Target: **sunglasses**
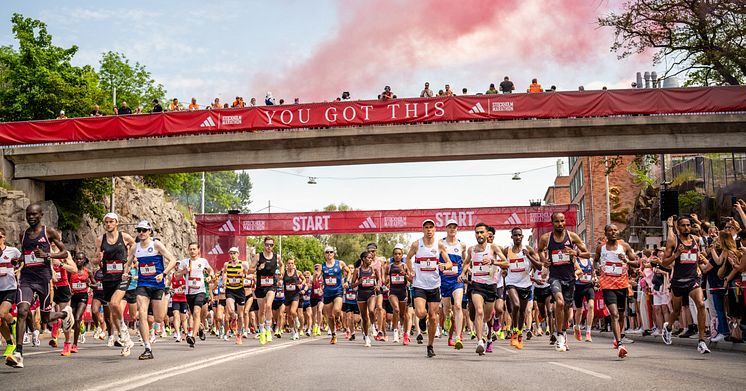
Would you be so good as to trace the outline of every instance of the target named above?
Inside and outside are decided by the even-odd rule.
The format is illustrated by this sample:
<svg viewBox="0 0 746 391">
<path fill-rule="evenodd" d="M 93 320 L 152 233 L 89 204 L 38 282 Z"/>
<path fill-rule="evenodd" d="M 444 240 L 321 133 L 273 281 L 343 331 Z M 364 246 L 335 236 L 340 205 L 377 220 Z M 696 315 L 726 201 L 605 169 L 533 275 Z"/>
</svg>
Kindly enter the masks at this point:
<svg viewBox="0 0 746 391">
<path fill-rule="evenodd" d="M 333 251 L 325 251 L 326 254 L 332 254 L 335 252 Z"/>
<path fill-rule="evenodd" d="M 142 228 L 138 228 L 137 227 L 136 232 L 141 233 L 147 232 L 150 230 Z"/>
<path fill-rule="evenodd" d="M 264 246 L 267 247 L 274 247 L 274 244 L 272 243 L 265 243 Z"/>
</svg>

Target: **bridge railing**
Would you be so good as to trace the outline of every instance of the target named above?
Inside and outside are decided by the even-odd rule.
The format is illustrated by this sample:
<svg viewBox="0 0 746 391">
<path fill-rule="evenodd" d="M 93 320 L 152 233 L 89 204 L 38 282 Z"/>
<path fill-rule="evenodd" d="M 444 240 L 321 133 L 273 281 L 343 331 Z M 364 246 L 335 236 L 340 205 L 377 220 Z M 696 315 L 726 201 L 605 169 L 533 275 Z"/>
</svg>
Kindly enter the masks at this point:
<svg viewBox="0 0 746 391">
<path fill-rule="evenodd" d="M 726 113 L 746 111 L 746 86 L 721 87 L 557 92 L 400 99 L 383 101 L 351 101 L 211 110 L 37 121 L 0 123 L 0 146 L 99 141 L 252 131 L 408 124 L 461 121 L 481 121 L 544 118 L 565 118 L 712 113 Z"/>
</svg>

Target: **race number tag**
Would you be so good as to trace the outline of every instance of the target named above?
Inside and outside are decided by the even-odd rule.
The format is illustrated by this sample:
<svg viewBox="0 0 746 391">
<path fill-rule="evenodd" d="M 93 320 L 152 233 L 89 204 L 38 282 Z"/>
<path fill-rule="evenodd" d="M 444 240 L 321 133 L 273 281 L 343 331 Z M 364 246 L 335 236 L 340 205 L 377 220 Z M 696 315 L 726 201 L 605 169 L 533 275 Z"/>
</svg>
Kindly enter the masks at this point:
<svg viewBox="0 0 746 391">
<path fill-rule="evenodd" d="M 579 281 L 585 283 L 590 283 L 592 280 L 592 275 L 587 273 L 582 273 L 584 274 L 580 276 Z"/>
<path fill-rule="evenodd" d="M 99 282 L 96 282 L 95 286 L 95 290 L 100 291 L 104 290 L 103 289 L 103 287 L 102 282 L 98 281 Z"/>
<path fill-rule="evenodd" d="M 140 268 L 139 269 L 142 276 L 148 277 L 156 275 L 156 269 L 155 264 L 150 263 L 152 264 L 140 264 Z"/>
<path fill-rule="evenodd" d="M 692 250 L 687 250 L 680 255 L 680 263 L 685 264 L 693 264 L 697 263 L 698 255 L 696 251 Z"/>
<path fill-rule="evenodd" d="M 184 294 L 185 292 L 183 285 L 182 287 L 175 288 L 173 291 L 173 294 Z"/>
<path fill-rule="evenodd" d="M 0 276 L 7 275 L 11 275 L 14 273 L 14 269 L 11 267 L 0 267 Z"/>
<path fill-rule="evenodd" d="M 106 273 L 109 274 L 122 274 L 123 272 L 124 264 L 122 261 L 116 260 L 107 260 L 106 263 Z"/>
<path fill-rule="evenodd" d="M 228 283 L 231 285 L 235 285 L 242 284 L 243 280 L 240 278 L 234 277 L 230 277 L 232 278 L 228 278 Z"/>
<path fill-rule="evenodd" d="M 296 285 L 294 284 L 288 284 L 290 285 L 285 285 L 285 290 L 288 291 L 293 291 L 293 293 L 296 289 Z"/>
<path fill-rule="evenodd" d="M 355 301 L 357 298 L 357 294 L 353 291 L 354 292 L 349 292 L 345 294 L 345 299 L 349 301 Z"/>
<path fill-rule="evenodd" d="M 421 271 L 430 272 L 436 271 L 438 268 L 438 262 L 435 260 L 422 260 L 424 261 L 420 261 L 420 269 Z"/>
<path fill-rule="evenodd" d="M 565 254 L 562 250 L 552 250 L 551 255 L 552 264 L 556 266 L 564 265 L 569 264 L 571 260 L 569 255 Z"/>
<path fill-rule="evenodd" d="M 260 280 L 260 286 L 265 287 L 270 287 L 274 285 L 274 278 L 272 277 L 261 277 Z"/>
<path fill-rule="evenodd" d="M 202 283 L 201 278 L 189 278 L 188 283 L 189 288 L 192 289 L 199 289 L 202 287 Z"/>
<path fill-rule="evenodd" d="M 375 279 L 373 278 L 364 278 L 362 282 L 362 286 L 367 288 L 369 287 L 373 287 L 375 284 Z"/>
<path fill-rule="evenodd" d="M 620 277 L 623 273 L 624 269 L 622 264 L 614 263 L 609 263 L 607 262 L 604 266 L 604 273 L 609 276 L 616 277 Z"/>
<path fill-rule="evenodd" d="M 459 274 L 458 267 L 459 266 L 454 264 L 450 269 L 447 269 L 443 271 L 443 275 L 446 276 L 458 276 Z"/>
<path fill-rule="evenodd" d="M 275 298 L 278 299 L 283 299 L 285 298 L 285 294 L 284 291 L 280 290 L 281 291 L 277 291 L 276 294 Z"/>
<path fill-rule="evenodd" d="M 335 276 L 326 276 L 324 280 L 326 286 L 336 286 L 337 284 L 337 277 Z"/>
<path fill-rule="evenodd" d="M 59 272 L 55 271 L 55 280 L 60 280 L 61 278 L 61 272 Z"/>
<path fill-rule="evenodd" d="M 473 276 L 481 277 L 482 276 L 486 276 L 490 274 L 491 270 L 491 265 L 474 265 L 472 272 Z"/>
<path fill-rule="evenodd" d="M 405 283 L 405 277 L 402 275 L 392 275 L 391 278 L 391 283 L 393 284 L 400 285 Z"/>
<path fill-rule="evenodd" d="M 24 251 L 24 263 L 25 267 L 32 267 L 39 266 L 43 265 L 44 261 L 42 258 L 37 258 L 34 253 L 33 251 Z"/>
<path fill-rule="evenodd" d="M 510 260 L 510 265 L 509 270 L 514 273 L 525 272 L 526 270 L 526 261 L 524 257 L 519 258 L 511 259 Z"/>
<path fill-rule="evenodd" d="M 315 295 L 319 297 L 323 295 L 323 288 L 317 288 L 313 290 L 314 295 Z"/>
</svg>

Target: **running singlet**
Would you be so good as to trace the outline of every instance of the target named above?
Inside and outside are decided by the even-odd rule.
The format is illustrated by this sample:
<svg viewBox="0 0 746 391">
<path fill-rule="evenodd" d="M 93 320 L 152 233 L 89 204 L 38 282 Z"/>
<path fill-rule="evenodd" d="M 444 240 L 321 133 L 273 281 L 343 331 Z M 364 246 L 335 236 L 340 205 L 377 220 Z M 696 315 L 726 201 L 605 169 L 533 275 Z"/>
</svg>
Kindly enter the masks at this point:
<svg viewBox="0 0 746 391">
<path fill-rule="evenodd" d="M 432 289 L 439 288 L 441 282 L 438 264 L 439 260 L 438 251 L 438 243 L 435 239 L 431 247 L 427 247 L 422 239 L 418 239 L 418 248 L 413 261 L 413 268 L 415 273 L 415 277 L 413 283 L 413 287 L 427 290 Z"/>
<path fill-rule="evenodd" d="M 94 288 L 94 293 L 104 294 L 103 293 L 103 283 L 102 285 L 103 277 L 103 271 L 99 268 L 94 274 L 94 279 L 95 283 Z"/>
<path fill-rule="evenodd" d="M 348 287 L 345 292 L 344 301 L 344 303 L 349 304 L 357 304 L 357 289 L 355 288 L 350 288 Z"/>
<path fill-rule="evenodd" d="M 100 249 L 103 253 L 101 264 L 101 268 L 104 274 L 104 281 L 120 281 L 124 268 L 125 260 L 127 257 L 127 249 L 123 239 L 122 233 L 120 232 L 116 241 L 115 244 L 111 245 L 107 242 L 106 234 L 103 235 Z"/>
<path fill-rule="evenodd" d="M 311 297 L 311 292 L 309 288 L 306 284 L 303 284 L 301 290 L 302 292 L 301 297 L 304 303 L 310 303 Z"/>
<path fill-rule="evenodd" d="M 173 302 L 186 302 L 186 280 L 184 276 L 180 278 L 172 278 L 171 282 L 172 294 L 171 298 Z"/>
<path fill-rule="evenodd" d="M 406 287 L 406 278 L 403 263 L 401 263 L 398 265 L 392 261 L 389 268 L 389 275 L 391 288 L 390 288 L 392 292 L 403 291 Z"/>
<path fill-rule="evenodd" d="M 8 291 L 17 289 L 17 285 L 14 267 L 11 262 L 12 260 L 21 258 L 21 253 L 16 247 L 7 246 L 2 250 L 2 254 L 0 257 L 0 291 Z"/>
<path fill-rule="evenodd" d="M 284 284 L 281 279 L 280 281 L 277 287 L 276 286 L 274 301 L 284 301 L 285 297 L 285 293 Z"/>
<path fill-rule="evenodd" d="M 591 260 L 582 260 L 580 257 L 578 260 L 578 264 L 583 274 L 576 280 L 576 285 L 586 285 L 592 283 L 593 273 L 593 269 Z M 602 253 L 604 251 L 602 248 Z"/>
<path fill-rule="evenodd" d="M 691 244 L 688 246 L 684 244 L 680 237 L 677 236 L 677 243 L 674 252 L 681 244 L 684 248 L 684 250 L 679 257 L 675 258 L 673 273 L 671 280 L 672 286 L 678 286 L 687 284 L 694 281 L 698 278 L 697 269 L 699 249 L 699 245 L 695 237 L 691 236 Z"/>
<path fill-rule="evenodd" d="M 261 269 L 257 266 L 257 278 L 260 288 L 268 289 L 276 285 L 275 275 L 275 271 L 277 268 L 277 254 L 273 253 L 272 257 L 270 259 L 266 259 L 263 252 L 259 254 L 259 265 L 264 264 L 264 268 Z"/>
<path fill-rule="evenodd" d="M 242 278 L 243 269 L 242 262 L 238 261 L 235 265 L 228 263 L 225 264 L 226 276 L 226 288 L 232 290 L 238 290 L 243 289 L 243 276 Z"/>
<path fill-rule="evenodd" d="M 505 280 L 505 284 L 521 288 L 527 288 L 531 286 L 531 264 L 525 253 L 523 248 L 515 254 L 512 250 L 513 246 L 508 246 L 508 258 L 509 262 L 508 273 Z"/>
<path fill-rule="evenodd" d="M 28 234 L 28 230 L 24 233 L 22 241 L 22 252 L 24 264 L 20 274 L 20 282 L 36 282 L 44 284 L 48 284 L 52 277 L 50 265 L 42 258 L 37 258 L 33 252 L 37 247 L 46 253 L 50 253 L 51 248 L 46 231 L 46 226 L 42 226 L 41 234 L 36 238 L 30 238 Z"/>
<path fill-rule="evenodd" d="M 494 259 L 494 254 L 490 245 L 488 245 L 483 251 L 476 251 L 476 246 L 472 247 L 471 262 L 471 266 L 472 282 L 489 285 L 496 285 L 496 281 L 493 277 L 496 268 L 491 264 L 483 265 L 482 263 L 485 258 L 490 259 Z"/>
<path fill-rule="evenodd" d="M 368 270 L 364 270 L 362 267 L 357 270 L 358 272 L 358 277 L 360 284 L 358 287 L 358 292 L 372 292 L 377 283 L 373 267 L 369 267 Z"/>
<path fill-rule="evenodd" d="M 440 272 L 443 285 L 447 283 L 455 284 L 459 275 L 461 274 L 463 261 L 461 241 L 457 239 L 456 245 L 452 245 L 447 242 L 446 238 L 444 238 L 445 248 L 452 263 L 452 267 L 441 272 Z M 441 254 L 438 259 L 442 263 L 446 263 Z"/>
<path fill-rule="evenodd" d="M 549 274 L 551 279 L 557 279 L 563 281 L 571 282 L 575 281 L 574 267 L 572 262 L 572 258 L 564 252 L 565 248 L 572 248 L 573 246 L 570 240 L 568 231 L 564 231 L 564 237 L 562 241 L 558 242 L 555 241 L 553 232 L 550 232 L 549 236 L 548 251 L 550 258 Z"/>
<path fill-rule="evenodd" d="M 625 253 L 621 245 L 617 244 L 617 248 L 612 251 L 607 248 L 608 244 L 601 247 L 601 256 L 599 261 L 600 269 L 600 277 L 599 284 L 601 289 L 626 289 L 629 285 L 627 267 L 620 259 L 619 256 Z"/>
<path fill-rule="evenodd" d="M 57 288 L 69 285 L 68 275 L 67 271 L 61 264 L 57 266 L 53 266 L 54 278 L 58 279 L 54 283 L 54 287 Z"/>
<path fill-rule="evenodd" d="M 284 288 L 287 293 L 291 295 L 296 294 L 300 290 L 299 283 L 298 273 L 296 269 L 295 274 L 290 275 L 286 272 L 283 278 Z"/>
<path fill-rule="evenodd" d="M 209 265 L 207 260 L 203 258 L 198 258 L 194 260 L 188 258 L 180 261 L 179 268 L 181 270 L 187 269 L 188 271 L 186 275 L 187 281 L 187 289 L 186 294 L 193 295 L 200 293 L 206 293 L 207 291 L 205 284 L 206 280 L 205 275 L 206 267 Z"/>
<path fill-rule="evenodd" d="M 162 279 L 160 283 L 156 281 L 156 276 L 164 272 L 164 264 L 162 255 L 159 254 L 155 248 L 155 241 L 151 241 L 147 246 L 143 248 L 141 243 L 137 244 L 136 247 L 135 256 L 138 261 L 138 287 L 147 287 L 165 289 L 165 279 Z"/>
<path fill-rule="evenodd" d="M 534 287 L 539 288 L 545 288 L 549 286 L 547 280 L 547 276 L 548 272 L 547 268 L 543 267 L 542 269 L 535 269 L 531 274 L 531 280 Z"/>
<path fill-rule="evenodd" d="M 314 278 L 312 285 L 311 294 L 311 298 L 316 299 L 321 299 L 323 296 L 324 290 L 322 286 L 323 277 L 319 276 L 318 278 Z"/>
<path fill-rule="evenodd" d="M 327 266 L 326 262 L 322 263 L 322 271 L 324 287 L 324 297 L 328 298 L 342 295 L 343 291 L 343 271 L 340 265 L 340 261 L 335 259 L 332 267 Z"/>
<path fill-rule="evenodd" d="M 87 284 L 89 273 L 87 269 L 83 268 L 80 272 L 72 273 L 70 275 L 70 285 L 72 294 L 83 294 L 88 292 L 88 286 Z"/>
</svg>

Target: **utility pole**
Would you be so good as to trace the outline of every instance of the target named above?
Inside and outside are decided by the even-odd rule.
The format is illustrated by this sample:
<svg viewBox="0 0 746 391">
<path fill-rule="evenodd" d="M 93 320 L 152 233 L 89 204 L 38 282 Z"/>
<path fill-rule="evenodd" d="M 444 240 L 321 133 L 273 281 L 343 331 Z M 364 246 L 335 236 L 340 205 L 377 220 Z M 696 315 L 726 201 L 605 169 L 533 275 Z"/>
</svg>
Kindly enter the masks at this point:
<svg viewBox="0 0 746 391">
<path fill-rule="evenodd" d="M 201 214 L 205 214 L 205 173 L 203 170 L 201 178 Z"/>
</svg>

